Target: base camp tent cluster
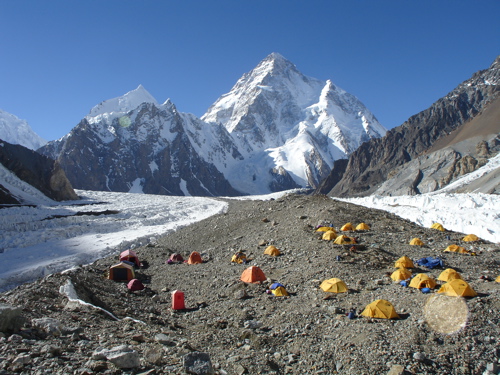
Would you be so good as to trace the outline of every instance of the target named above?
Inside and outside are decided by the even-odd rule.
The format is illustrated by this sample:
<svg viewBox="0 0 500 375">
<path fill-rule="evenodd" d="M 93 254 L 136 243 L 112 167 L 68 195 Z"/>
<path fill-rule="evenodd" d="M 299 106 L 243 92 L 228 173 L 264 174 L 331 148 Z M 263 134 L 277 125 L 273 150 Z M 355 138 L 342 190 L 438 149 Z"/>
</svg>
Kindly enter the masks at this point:
<svg viewBox="0 0 500 375">
<path fill-rule="evenodd" d="M 122 282 L 127 282 L 127 288 L 131 291 L 136 291 L 143 290 L 144 286 L 141 281 L 136 278 L 135 270 L 141 266 L 139 259 L 136 253 L 131 250 L 127 250 L 119 254 L 119 263 L 111 266 L 109 269 L 108 278 L 111 280 Z"/>
</svg>

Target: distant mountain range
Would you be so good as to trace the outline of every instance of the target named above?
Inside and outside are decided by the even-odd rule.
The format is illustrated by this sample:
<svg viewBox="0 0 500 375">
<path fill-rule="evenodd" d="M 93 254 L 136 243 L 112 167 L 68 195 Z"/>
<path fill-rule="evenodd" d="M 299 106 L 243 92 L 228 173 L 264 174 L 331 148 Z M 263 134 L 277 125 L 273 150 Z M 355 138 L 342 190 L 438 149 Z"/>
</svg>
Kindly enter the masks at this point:
<svg viewBox="0 0 500 375">
<path fill-rule="evenodd" d="M 369 140 L 351 154 L 348 160 L 338 161 L 329 176 L 322 183 L 316 192 L 342 197 L 377 195 L 411 195 L 436 191 L 452 183 L 459 178 L 480 168 L 488 163 L 500 150 L 500 56 L 487 69 L 476 73 L 444 97 L 435 102 L 431 107 L 413 116 L 402 125 L 390 130 L 383 138 Z M 500 193 L 500 168 L 487 168 L 488 172 L 464 185 L 446 191 L 453 192 L 467 192 Z"/>
<path fill-rule="evenodd" d="M 217 196 L 224 195 L 263 194 L 298 187 L 317 187 L 330 171 L 335 160 L 345 158 L 365 141 L 385 134 L 386 130 L 360 101 L 328 81 L 322 81 L 305 76 L 289 61 L 277 53 L 273 53 L 260 62 L 256 68 L 242 77 L 229 92 L 218 99 L 200 119 L 191 114 L 178 112 L 174 104 L 169 101 L 160 104 L 141 86 L 121 97 L 105 101 L 96 106 L 68 135 L 41 148 L 40 152 L 59 161 L 73 186 L 80 189 L 142 192 L 156 194 Z"/>
<path fill-rule="evenodd" d="M 266 193 L 300 187 L 316 188 L 316 193 L 342 197 L 352 196 L 420 194 L 446 188 L 450 192 L 471 192 L 500 193 L 500 171 L 497 166 L 500 147 L 500 57 L 487 69 L 476 73 L 426 110 L 409 118 L 404 124 L 387 132 L 359 100 L 328 81 L 322 81 L 302 75 L 292 63 L 279 54 L 273 53 L 260 62 L 255 69 L 241 77 L 230 92 L 220 97 L 201 118 L 178 111 L 170 100 L 160 104 L 141 86 L 120 97 L 104 101 L 98 105 L 68 134 L 59 140 L 47 143 L 36 151 L 58 161 L 45 167 L 53 171 L 64 170 L 71 185 L 81 189 L 175 195 L 226 196 Z M 15 140 L 35 149 L 38 140 L 25 122 L 0 110 L 0 129 L 3 135 L 16 133 Z M 16 152 L 4 157 L 2 164 L 12 169 L 15 164 Z M 23 163 L 31 168 L 30 154 L 23 152 Z M 475 178 L 462 179 L 467 173 Z"/>
</svg>

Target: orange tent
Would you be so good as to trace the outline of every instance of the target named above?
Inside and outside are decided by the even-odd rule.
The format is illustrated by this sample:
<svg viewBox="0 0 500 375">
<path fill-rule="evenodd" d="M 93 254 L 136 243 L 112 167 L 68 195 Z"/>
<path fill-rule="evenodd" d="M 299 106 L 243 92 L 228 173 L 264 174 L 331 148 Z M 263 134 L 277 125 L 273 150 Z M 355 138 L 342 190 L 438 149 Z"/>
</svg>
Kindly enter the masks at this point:
<svg viewBox="0 0 500 375">
<path fill-rule="evenodd" d="M 132 265 L 122 262 L 119 263 L 110 267 L 109 271 L 109 275 L 108 277 L 110 280 L 119 281 L 129 282 L 130 280 L 135 279 L 135 275 L 134 268 Z"/>
<path fill-rule="evenodd" d="M 344 235 L 341 235 L 337 237 L 334 242 L 336 244 L 341 244 L 339 245 L 346 244 L 356 244 L 356 240 L 355 239 Z"/>
<path fill-rule="evenodd" d="M 190 254 L 190 255 L 187 262 L 189 264 L 199 264 L 203 263 L 201 256 L 198 252 L 194 251 Z"/>
<path fill-rule="evenodd" d="M 259 283 L 265 281 L 267 278 L 263 272 L 259 267 L 255 266 L 252 266 L 243 271 L 240 280 L 247 283 Z"/>
<path fill-rule="evenodd" d="M 405 268 L 399 268 L 390 275 L 392 276 L 390 276 L 393 281 L 399 281 L 406 280 L 410 278 L 411 278 L 412 274 L 410 271 Z"/>
<path fill-rule="evenodd" d="M 335 231 L 336 230 L 332 227 L 324 226 L 320 227 L 315 231 L 318 232 L 322 232 L 333 231 L 331 230 Z"/>
<path fill-rule="evenodd" d="M 441 225 L 443 224 L 437 223 L 433 223 L 431 226 L 431 228 L 436 229 L 440 231 L 445 231 L 445 228 Z"/>
</svg>

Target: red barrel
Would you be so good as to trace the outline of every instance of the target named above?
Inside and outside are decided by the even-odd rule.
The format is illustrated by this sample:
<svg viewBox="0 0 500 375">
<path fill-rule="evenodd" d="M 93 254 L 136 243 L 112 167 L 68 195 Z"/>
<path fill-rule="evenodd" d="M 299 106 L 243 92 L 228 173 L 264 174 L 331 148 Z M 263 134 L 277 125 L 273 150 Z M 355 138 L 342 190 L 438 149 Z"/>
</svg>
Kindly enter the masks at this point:
<svg viewBox="0 0 500 375">
<path fill-rule="evenodd" d="M 185 309 L 184 293 L 182 291 L 176 290 L 172 292 L 172 309 L 176 310 L 180 310 Z"/>
</svg>

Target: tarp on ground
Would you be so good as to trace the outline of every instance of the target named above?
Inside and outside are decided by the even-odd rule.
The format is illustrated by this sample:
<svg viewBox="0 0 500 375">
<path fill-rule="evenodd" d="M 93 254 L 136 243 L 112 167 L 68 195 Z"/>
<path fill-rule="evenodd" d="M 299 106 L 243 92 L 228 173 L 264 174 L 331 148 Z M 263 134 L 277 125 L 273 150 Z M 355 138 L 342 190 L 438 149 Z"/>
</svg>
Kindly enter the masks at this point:
<svg viewBox="0 0 500 375">
<path fill-rule="evenodd" d="M 431 269 L 438 267 L 442 267 L 444 266 L 443 261 L 441 258 L 437 257 L 436 258 L 430 257 L 426 257 L 419 259 L 416 263 L 420 266 L 422 266 Z"/>
</svg>

